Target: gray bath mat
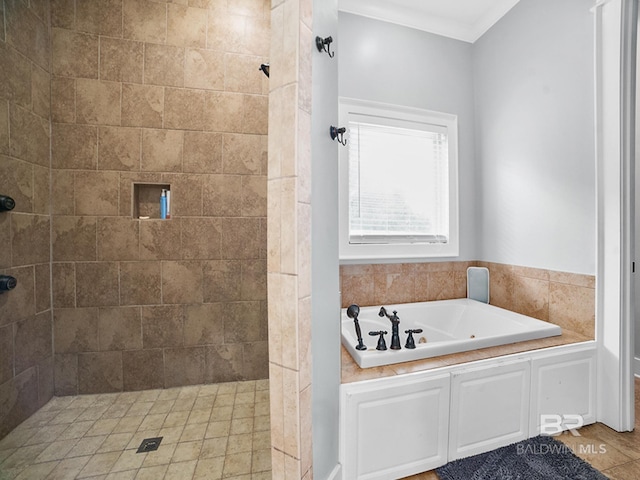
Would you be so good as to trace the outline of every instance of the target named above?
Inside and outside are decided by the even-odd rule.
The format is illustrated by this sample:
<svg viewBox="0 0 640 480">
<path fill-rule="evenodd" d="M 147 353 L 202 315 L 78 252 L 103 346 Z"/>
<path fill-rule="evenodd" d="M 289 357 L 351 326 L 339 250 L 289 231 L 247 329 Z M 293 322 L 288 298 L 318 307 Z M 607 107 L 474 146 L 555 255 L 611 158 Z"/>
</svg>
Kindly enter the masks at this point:
<svg viewBox="0 0 640 480">
<path fill-rule="evenodd" d="M 539 436 L 485 453 L 451 462 L 435 470 L 442 480 L 608 480 L 605 476 L 586 462 L 576 456 L 568 446 L 548 436 Z"/>
</svg>

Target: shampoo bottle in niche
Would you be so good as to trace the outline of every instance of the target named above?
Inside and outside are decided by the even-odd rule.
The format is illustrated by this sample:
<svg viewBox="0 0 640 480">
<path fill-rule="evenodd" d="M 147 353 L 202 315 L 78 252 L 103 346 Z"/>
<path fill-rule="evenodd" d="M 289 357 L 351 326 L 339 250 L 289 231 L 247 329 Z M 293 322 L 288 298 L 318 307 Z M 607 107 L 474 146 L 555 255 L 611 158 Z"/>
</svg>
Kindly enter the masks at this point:
<svg viewBox="0 0 640 480">
<path fill-rule="evenodd" d="M 162 189 L 160 200 L 160 218 L 162 219 L 166 219 L 167 217 L 167 191 L 166 189 Z"/>
</svg>

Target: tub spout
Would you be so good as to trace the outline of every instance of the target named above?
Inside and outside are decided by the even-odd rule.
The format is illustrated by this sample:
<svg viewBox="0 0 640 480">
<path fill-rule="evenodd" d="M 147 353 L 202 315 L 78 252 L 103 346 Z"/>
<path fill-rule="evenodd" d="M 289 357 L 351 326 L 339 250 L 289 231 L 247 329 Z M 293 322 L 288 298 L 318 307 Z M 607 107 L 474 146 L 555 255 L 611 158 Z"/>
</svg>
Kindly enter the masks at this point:
<svg viewBox="0 0 640 480">
<path fill-rule="evenodd" d="M 390 349 L 397 350 L 401 349 L 401 346 L 399 334 L 399 325 L 400 321 L 397 315 L 397 311 L 393 311 L 392 315 L 389 315 L 387 311 L 384 306 L 380 308 L 379 315 L 381 317 L 385 316 L 391 321 L 392 325 L 392 331 L 391 344 Z"/>
</svg>

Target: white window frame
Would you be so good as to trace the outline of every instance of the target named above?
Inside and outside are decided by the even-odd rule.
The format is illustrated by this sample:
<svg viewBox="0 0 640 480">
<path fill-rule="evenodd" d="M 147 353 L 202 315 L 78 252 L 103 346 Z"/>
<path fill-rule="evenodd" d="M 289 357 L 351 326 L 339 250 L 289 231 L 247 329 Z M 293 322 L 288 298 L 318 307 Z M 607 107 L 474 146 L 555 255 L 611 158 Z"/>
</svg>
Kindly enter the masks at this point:
<svg viewBox="0 0 640 480">
<path fill-rule="evenodd" d="M 367 116 L 430 124 L 445 127 L 447 131 L 448 141 L 449 169 L 449 238 L 447 243 L 367 244 L 352 244 L 349 240 L 349 177 L 348 146 L 339 148 L 339 252 L 340 262 L 344 264 L 355 263 L 365 263 L 372 260 L 381 261 L 406 261 L 437 257 L 457 257 L 459 253 L 458 164 L 458 136 L 456 115 L 408 107 L 347 98 L 339 98 L 339 121 L 341 126 L 349 126 L 350 115 Z M 348 142 L 349 134 L 347 129 L 346 137 Z"/>
</svg>

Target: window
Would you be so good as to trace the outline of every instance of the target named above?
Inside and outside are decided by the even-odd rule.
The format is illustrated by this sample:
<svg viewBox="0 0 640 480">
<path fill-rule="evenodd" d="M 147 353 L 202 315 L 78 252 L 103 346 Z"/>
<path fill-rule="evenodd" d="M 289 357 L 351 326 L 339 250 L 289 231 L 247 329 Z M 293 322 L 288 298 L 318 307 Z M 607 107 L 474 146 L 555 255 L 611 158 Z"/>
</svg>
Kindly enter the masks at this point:
<svg viewBox="0 0 640 480">
<path fill-rule="evenodd" d="M 434 112 L 353 100 L 340 99 L 340 124 L 347 127 L 348 146 L 340 149 L 340 257 L 345 263 L 376 259 L 405 259 L 458 255 L 457 147 L 457 116 Z"/>
</svg>

